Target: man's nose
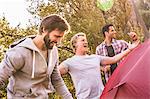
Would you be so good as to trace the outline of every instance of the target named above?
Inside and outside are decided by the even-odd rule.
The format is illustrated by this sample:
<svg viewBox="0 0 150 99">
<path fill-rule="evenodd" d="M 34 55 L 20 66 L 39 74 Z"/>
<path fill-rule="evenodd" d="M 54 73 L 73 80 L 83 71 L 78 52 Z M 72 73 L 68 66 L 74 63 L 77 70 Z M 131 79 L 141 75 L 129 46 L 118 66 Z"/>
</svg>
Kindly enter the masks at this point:
<svg viewBox="0 0 150 99">
<path fill-rule="evenodd" d="M 86 40 L 85 43 L 88 43 Z"/>
</svg>

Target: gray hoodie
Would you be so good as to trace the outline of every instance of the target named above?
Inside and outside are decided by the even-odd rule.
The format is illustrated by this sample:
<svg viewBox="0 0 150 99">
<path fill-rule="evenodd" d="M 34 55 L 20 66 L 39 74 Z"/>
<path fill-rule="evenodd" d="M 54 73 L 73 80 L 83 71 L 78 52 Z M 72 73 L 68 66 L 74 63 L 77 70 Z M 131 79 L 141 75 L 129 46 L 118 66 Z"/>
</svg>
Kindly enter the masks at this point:
<svg viewBox="0 0 150 99">
<path fill-rule="evenodd" d="M 9 82 L 7 88 L 7 98 L 10 99 L 22 99 L 20 98 L 26 99 L 30 99 L 34 98 L 39 99 L 48 99 L 48 93 L 51 93 L 55 91 L 56 90 L 59 94 L 63 96 L 64 99 L 72 99 L 72 97 L 64 83 L 59 72 L 57 68 L 58 62 L 58 51 L 56 46 L 53 47 L 53 49 L 48 51 L 49 55 L 48 53 L 49 60 L 48 61 L 48 66 L 45 59 L 33 42 L 34 41 L 30 38 L 24 38 L 12 45 L 10 49 L 6 52 L 6 54 L 4 58 L 0 64 L 0 85 L 2 86 L 9 77 Z"/>
</svg>

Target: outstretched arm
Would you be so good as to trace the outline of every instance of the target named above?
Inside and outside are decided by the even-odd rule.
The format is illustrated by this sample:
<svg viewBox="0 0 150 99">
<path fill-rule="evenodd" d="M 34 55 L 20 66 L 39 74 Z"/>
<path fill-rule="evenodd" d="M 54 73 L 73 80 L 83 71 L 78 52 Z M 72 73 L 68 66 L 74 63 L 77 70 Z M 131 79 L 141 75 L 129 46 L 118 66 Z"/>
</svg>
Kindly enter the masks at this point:
<svg viewBox="0 0 150 99">
<path fill-rule="evenodd" d="M 134 48 L 138 46 L 139 42 L 140 41 L 137 41 L 135 42 L 129 46 L 129 48 L 121 53 L 116 55 L 113 57 L 107 57 L 103 58 L 103 60 L 101 62 L 102 65 L 106 65 L 116 63 L 117 62 L 130 53 Z"/>
</svg>

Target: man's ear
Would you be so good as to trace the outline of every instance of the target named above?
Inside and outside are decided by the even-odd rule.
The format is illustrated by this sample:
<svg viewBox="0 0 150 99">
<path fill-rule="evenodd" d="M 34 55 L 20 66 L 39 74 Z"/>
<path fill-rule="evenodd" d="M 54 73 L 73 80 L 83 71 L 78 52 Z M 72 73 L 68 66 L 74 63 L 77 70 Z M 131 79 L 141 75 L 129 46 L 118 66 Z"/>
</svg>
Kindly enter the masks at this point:
<svg viewBox="0 0 150 99">
<path fill-rule="evenodd" d="M 78 45 L 76 44 L 74 45 L 75 51 L 77 49 Z"/>
<path fill-rule="evenodd" d="M 106 30 L 105 33 L 104 31 L 105 35 L 108 35 L 108 32 Z"/>
<path fill-rule="evenodd" d="M 44 27 L 41 27 L 41 28 L 42 31 L 40 32 L 44 33 L 45 30 Z"/>
<path fill-rule="evenodd" d="M 45 35 L 47 35 L 48 34 L 48 30 L 45 30 L 45 28 L 42 29 L 42 34 Z"/>
</svg>

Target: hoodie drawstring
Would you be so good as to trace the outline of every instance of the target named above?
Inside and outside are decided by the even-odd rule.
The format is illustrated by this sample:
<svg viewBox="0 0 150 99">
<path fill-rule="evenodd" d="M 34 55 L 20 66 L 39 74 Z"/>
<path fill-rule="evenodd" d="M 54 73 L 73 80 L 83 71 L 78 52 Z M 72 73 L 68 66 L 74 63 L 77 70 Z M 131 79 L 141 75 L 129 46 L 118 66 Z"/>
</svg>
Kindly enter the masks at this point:
<svg viewBox="0 0 150 99">
<path fill-rule="evenodd" d="M 35 51 L 33 51 L 33 58 L 32 71 L 32 76 L 30 77 L 34 78 L 35 66 Z"/>
<path fill-rule="evenodd" d="M 47 73 L 50 74 L 51 73 L 53 69 L 51 69 L 53 64 L 53 59 L 54 61 L 53 56 L 53 50 L 51 50 L 50 53 L 49 60 L 50 58 L 49 63 Z M 33 60 L 32 69 L 32 73 L 31 78 L 34 78 L 35 76 L 35 51 L 33 51 Z"/>
<path fill-rule="evenodd" d="M 49 75 L 52 69 L 50 69 L 52 65 L 53 59 L 53 50 L 51 50 L 50 53 L 49 60 L 48 73 Z"/>
</svg>

